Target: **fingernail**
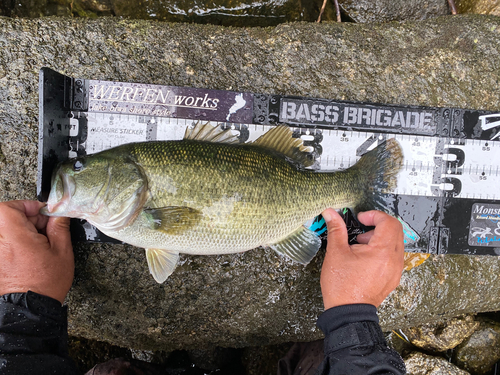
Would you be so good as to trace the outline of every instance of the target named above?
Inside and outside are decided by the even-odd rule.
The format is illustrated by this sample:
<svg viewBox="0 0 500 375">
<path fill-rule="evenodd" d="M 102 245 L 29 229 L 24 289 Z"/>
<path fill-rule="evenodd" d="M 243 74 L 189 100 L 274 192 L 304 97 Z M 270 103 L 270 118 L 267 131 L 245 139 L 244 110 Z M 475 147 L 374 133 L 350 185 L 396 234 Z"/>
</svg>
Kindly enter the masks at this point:
<svg viewBox="0 0 500 375">
<path fill-rule="evenodd" d="M 332 216 L 329 210 L 325 210 L 322 214 L 322 215 L 325 220 L 325 222 L 330 222 L 332 220 Z"/>
</svg>

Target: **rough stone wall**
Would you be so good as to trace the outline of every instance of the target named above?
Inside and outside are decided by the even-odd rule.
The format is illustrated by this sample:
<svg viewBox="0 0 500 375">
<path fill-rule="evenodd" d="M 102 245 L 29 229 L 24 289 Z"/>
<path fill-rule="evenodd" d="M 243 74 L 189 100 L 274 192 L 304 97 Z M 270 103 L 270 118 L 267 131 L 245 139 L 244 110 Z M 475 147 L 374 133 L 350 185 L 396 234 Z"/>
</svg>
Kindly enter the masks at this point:
<svg viewBox="0 0 500 375">
<path fill-rule="evenodd" d="M 239 29 L 208 26 L 111 19 L 42 19 L 26 20 L 0 19 L 0 199 L 35 198 L 38 128 L 38 71 L 43 65 L 75 77 L 317 97 L 387 103 L 499 110 L 500 84 L 500 19 L 495 17 L 461 16 L 440 18 L 422 22 L 378 24 L 287 24 L 272 28 Z M 180 266 L 165 284 L 157 285 L 149 275 L 143 251 L 130 246 L 80 245 L 75 246 L 77 268 L 74 286 L 68 298 L 71 334 L 134 348 L 166 351 L 178 348 L 201 348 L 215 345 L 239 347 L 321 338 L 315 324 L 316 317 L 322 310 L 319 279 L 322 253 L 306 267 L 293 264 L 270 251 L 258 250 L 236 255 L 202 257 L 182 256 Z M 466 313 L 500 309 L 499 258 L 493 257 L 439 256 L 404 274 L 401 285 L 380 307 L 381 322 L 385 330 L 408 327 Z"/>
</svg>

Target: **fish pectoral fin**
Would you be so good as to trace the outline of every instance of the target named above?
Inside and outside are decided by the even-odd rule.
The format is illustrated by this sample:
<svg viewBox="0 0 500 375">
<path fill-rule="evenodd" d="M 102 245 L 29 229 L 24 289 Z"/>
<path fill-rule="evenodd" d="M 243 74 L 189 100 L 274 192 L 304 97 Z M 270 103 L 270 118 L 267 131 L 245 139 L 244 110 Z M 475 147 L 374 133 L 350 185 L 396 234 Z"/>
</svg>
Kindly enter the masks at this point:
<svg viewBox="0 0 500 375">
<path fill-rule="evenodd" d="M 277 243 L 268 246 L 280 254 L 285 255 L 295 261 L 305 265 L 311 261 L 321 246 L 321 239 L 311 230 L 301 226 L 301 227 L 282 240 Z"/>
<path fill-rule="evenodd" d="M 293 138 L 293 132 L 287 125 L 279 125 L 270 130 L 257 139 L 251 144 L 273 150 L 285 156 L 294 162 L 299 164 L 300 167 L 308 167 L 314 165 L 315 160 L 310 153 L 314 150 L 310 147 L 304 146 L 301 138 Z"/>
<path fill-rule="evenodd" d="M 179 258 L 179 254 L 178 252 L 160 249 L 146 249 L 146 256 L 148 264 L 149 270 L 154 279 L 159 283 L 163 283 L 173 272 L 177 264 Z"/>
<path fill-rule="evenodd" d="M 144 212 L 147 217 L 152 229 L 161 231 L 171 235 L 177 235 L 191 228 L 198 223 L 202 215 L 201 211 L 189 207 L 171 206 L 172 207 L 152 208 L 144 209 Z"/>
</svg>

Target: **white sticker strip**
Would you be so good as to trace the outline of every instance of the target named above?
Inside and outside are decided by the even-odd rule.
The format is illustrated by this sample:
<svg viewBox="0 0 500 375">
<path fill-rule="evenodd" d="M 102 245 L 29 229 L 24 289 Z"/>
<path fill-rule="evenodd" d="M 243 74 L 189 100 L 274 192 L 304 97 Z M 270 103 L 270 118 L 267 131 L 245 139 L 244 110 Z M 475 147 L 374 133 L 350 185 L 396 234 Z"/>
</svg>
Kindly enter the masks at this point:
<svg viewBox="0 0 500 375">
<path fill-rule="evenodd" d="M 490 199 L 500 199 L 498 188 L 500 184 L 500 141 L 490 141 L 468 140 L 459 144 L 451 140 L 428 136 L 382 134 L 366 132 L 335 130 L 315 130 L 309 131 L 299 128 L 293 129 L 303 133 L 302 138 L 308 146 L 316 147 L 321 150 L 318 159 L 318 167 L 323 171 L 330 171 L 346 169 L 357 162 L 361 154 L 374 148 L 385 139 L 394 138 L 400 143 L 404 154 L 404 165 L 398 177 L 398 186 L 393 193 L 397 194 L 419 196 L 437 196 L 450 195 L 459 198 Z M 97 113 L 90 112 L 88 116 L 88 135 L 84 146 L 89 154 L 126 143 L 153 140 L 181 140 L 187 126 L 192 126 L 193 120 L 159 117 Z M 248 142 L 252 142 L 274 126 L 268 125 L 258 125 L 248 124 L 249 135 Z M 317 132 L 321 132 L 321 140 L 318 145 L 313 144 Z M 234 130 L 234 135 L 239 135 L 238 130 Z M 78 134 L 78 128 L 71 131 Z"/>
</svg>

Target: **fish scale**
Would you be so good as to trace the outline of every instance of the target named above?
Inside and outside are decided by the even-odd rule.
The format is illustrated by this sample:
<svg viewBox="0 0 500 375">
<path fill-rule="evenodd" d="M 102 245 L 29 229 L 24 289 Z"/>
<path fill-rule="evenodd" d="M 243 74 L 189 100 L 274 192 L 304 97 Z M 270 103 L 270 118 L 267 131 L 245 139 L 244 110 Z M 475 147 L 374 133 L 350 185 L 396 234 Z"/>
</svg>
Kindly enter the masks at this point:
<svg viewBox="0 0 500 375">
<path fill-rule="evenodd" d="M 163 142 L 156 144 L 141 144 L 132 152 L 138 163 L 145 169 L 151 170 L 154 176 L 168 176 L 170 181 L 166 182 L 164 178 L 151 178 L 149 185 L 151 196 L 146 205 L 151 207 L 178 206 L 189 206 L 197 209 L 209 211 L 215 202 L 222 202 L 218 210 L 219 216 L 225 216 L 224 206 L 231 207 L 230 217 L 225 220 L 215 218 L 207 214 L 206 225 L 201 224 L 197 229 L 193 229 L 186 241 L 193 243 L 193 251 L 203 251 L 196 248 L 196 241 L 191 236 L 205 236 L 205 231 L 219 240 L 209 240 L 216 243 L 215 253 L 223 251 L 234 252 L 235 241 L 231 240 L 231 246 L 224 246 L 225 239 L 236 237 L 241 239 L 238 248 L 246 249 L 264 239 L 270 241 L 282 237 L 291 230 L 295 229 L 308 219 L 321 212 L 325 207 L 325 201 L 333 203 L 331 193 L 317 189 L 317 185 L 325 186 L 325 182 L 311 180 L 315 177 L 323 178 L 317 173 L 297 170 L 283 159 L 269 152 L 250 146 L 245 147 L 220 144 L 196 142 Z M 175 194 L 166 194 L 165 184 L 179 186 Z M 289 205 L 289 201 L 306 208 L 298 210 Z M 156 162 L 163 159 L 169 160 L 168 165 L 164 162 Z M 216 225 L 210 228 L 210 224 Z"/>
</svg>

